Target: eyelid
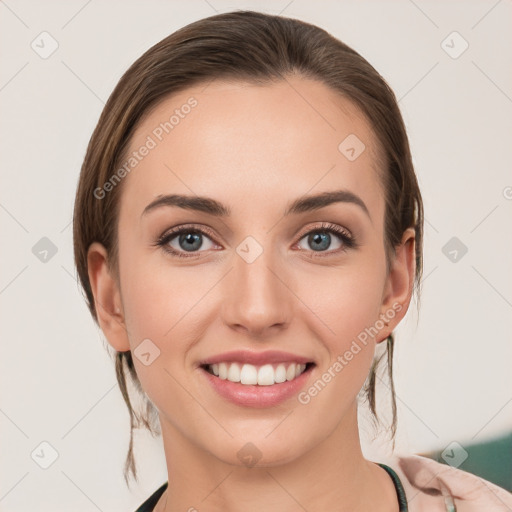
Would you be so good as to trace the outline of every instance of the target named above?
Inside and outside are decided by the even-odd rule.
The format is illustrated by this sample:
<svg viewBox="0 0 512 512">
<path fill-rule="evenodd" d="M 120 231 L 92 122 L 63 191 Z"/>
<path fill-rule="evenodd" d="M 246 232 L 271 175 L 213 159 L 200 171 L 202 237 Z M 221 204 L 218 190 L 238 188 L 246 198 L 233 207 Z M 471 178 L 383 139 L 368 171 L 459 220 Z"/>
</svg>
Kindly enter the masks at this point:
<svg viewBox="0 0 512 512">
<path fill-rule="evenodd" d="M 214 240 L 216 236 L 212 229 L 205 225 L 187 224 L 183 224 L 170 229 L 166 231 L 158 238 L 157 243 L 169 238 L 172 235 L 177 235 L 184 231 L 193 232 L 199 232 L 208 236 Z"/>
<path fill-rule="evenodd" d="M 305 228 L 300 231 L 298 237 L 299 242 L 304 236 L 309 234 L 312 232 L 321 231 L 334 232 L 340 236 L 343 235 L 350 239 L 353 239 L 353 236 L 349 230 L 339 225 L 328 222 L 321 222 L 319 226 L 310 226 Z"/>
</svg>

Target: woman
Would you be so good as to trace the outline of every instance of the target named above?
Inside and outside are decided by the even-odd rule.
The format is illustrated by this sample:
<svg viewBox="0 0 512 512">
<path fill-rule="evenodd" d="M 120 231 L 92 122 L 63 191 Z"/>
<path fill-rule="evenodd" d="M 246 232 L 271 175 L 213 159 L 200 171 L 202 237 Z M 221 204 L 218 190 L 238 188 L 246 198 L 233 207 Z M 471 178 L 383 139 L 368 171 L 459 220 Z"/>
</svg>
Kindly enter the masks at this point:
<svg viewBox="0 0 512 512">
<path fill-rule="evenodd" d="M 169 479 L 137 510 L 144 511 L 327 510 L 331 511 L 508 510 L 512 505 L 510 493 L 469 473 L 415 455 L 374 462 L 362 457 L 357 419 L 358 397 L 363 390 L 375 417 L 376 350 L 385 342 L 392 394 L 393 331 L 407 311 L 413 291 L 418 289 L 422 267 L 423 208 L 404 125 L 393 93 L 373 67 L 356 52 L 317 27 L 296 20 L 252 12 L 233 12 L 204 19 L 182 28 L 151 48 L 127 70 L 109 99 L 90 142 L 81 173 L 75 205 L 74 232 L 76 265 L 92 313 L 116 353 L 117 378 L 131 417 L 131 431 L 139 425 L 162 433 Z M 146 415 L 136 414 L 128 392 L 127 375 L 146 400 Z M 136 476 L 131 439 L 125 471 Z M 394 395 L 392 435 L 397 427 Z"/>
</svg>

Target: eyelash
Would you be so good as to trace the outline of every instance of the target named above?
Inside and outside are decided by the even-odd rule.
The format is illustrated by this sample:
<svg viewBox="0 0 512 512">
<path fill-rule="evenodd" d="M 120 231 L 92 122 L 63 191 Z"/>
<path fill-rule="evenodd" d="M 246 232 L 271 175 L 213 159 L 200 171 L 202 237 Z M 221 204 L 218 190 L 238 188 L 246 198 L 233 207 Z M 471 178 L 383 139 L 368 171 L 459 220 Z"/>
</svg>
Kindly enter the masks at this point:
<svg viewBox="0 0 512 512">
<path fill-rule="evenodd" d="M 315 233 L 329 233 L 334 234 L 340 238 L 343 244 L 341 248 L 329 251 L 311 251 L 300 249 L 301 252 L 312 252 L 311 258 L 325 257 L 352 249 L 358 246 L 354 237 L 345 229 L 335 224 L 324 222 L 320 226 L 305 232 L 301 234 L 296 243 L 298 243 L 306 236 Z M 167 232 L 160 236 L 154 245 L 161 247 L 166 252 L 173 256 L 184 258 L 197 258 L 200 252 L 191 252 L 189 256 L 185 252 L 177 251 L 169 246 L 169 242 L 177 236 L 183 233 L 192 234 L 201 234 L 213 239 L 214 237 L 213 232 L 208 228 L 202 227 L 200 228 L 195 225 L 185 225 Z"/>
</svg>

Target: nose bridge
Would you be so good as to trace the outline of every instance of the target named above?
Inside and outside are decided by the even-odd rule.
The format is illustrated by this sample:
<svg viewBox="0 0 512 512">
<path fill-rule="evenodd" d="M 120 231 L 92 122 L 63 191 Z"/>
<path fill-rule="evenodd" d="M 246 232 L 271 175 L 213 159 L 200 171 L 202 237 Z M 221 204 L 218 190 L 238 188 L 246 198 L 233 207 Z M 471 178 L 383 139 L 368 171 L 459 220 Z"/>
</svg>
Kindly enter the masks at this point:
<svg viewBox="0 0 512 512">
<path fill-rule="evenodd" d="M 265 246 L 253 237 L 249 236 L 237 246 L 233 261 L 233 267 L 227 283 L 225 310 L 225 322 L 234 326 L 243 326 L 249 331 L 260 332 L 277 324 L 288 324 L 291 310 L 290 300 L 294 297 L 286 285 L 286 277 L 283 273 L 284 264 L 279 259 L 279 252 L 270 246 L 272 237 L 264 236 Z"/>
</svg>

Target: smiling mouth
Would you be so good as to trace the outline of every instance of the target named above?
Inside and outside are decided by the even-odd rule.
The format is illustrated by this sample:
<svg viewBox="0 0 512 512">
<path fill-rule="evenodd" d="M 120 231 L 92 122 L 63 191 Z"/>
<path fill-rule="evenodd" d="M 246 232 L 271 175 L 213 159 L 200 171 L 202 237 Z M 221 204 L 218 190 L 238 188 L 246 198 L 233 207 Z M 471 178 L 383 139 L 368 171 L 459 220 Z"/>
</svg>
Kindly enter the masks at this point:
<svg viewBox="0 0 512 512">
<path fill-rule="evenodd" d="M 275 384 L 279 384 L 295 380 L 299 376 L 311 370 L 316 364 L 312 362 L 301 364 L 292 362 L 284 363 L 265 364 L 259 366 L 246 363 L 228 362 L 222 363 L 200 365 L 203 369 L 212 375 L 220 379 L 248 386 L 270 386 Z"/>
</svg>

